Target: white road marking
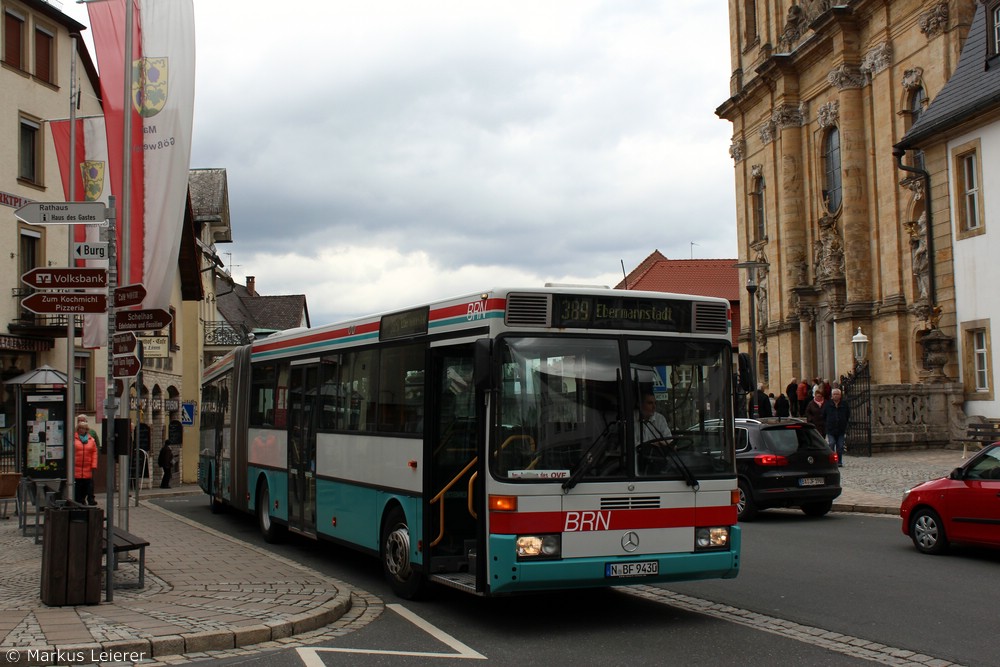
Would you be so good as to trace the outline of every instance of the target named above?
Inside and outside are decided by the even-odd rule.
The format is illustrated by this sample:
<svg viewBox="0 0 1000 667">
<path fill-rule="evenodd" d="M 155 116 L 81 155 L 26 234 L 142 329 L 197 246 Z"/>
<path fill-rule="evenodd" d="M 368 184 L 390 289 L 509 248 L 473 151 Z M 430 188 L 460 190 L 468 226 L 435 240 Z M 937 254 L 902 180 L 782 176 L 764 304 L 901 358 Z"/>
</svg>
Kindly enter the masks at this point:
<svg viewBox="0 0 1000 667">
<path fill-rule="evenodd" d="M 437 628 L 401 605 L 397 604 L 387 604 L 386 608 L 390 609 L 438 641 L 445 644 L 453 649 L 456 653 L 430 652 L 418 652 L 370 649 L 307 647 L 296 649 L 305 667 L 326 667 L 319 654 L 331 652 L 338 653 L 372 654 L 410 656 L 435 658 L 487 659 L 487 658 L 442 630 Z"/>
<path fill-rule="evenodd" d="M 952 662 L 904 649 L 888 646 L 860 638 L 806 625 L 710 601 L 676 593 L 665 589 L 647 585 L 639 585 L 618 589 L 627 594 L 735 623 L 760 631 L 768 632 L 850 656 L 896 667 L 925 667 L 930 664 L 946 667 L 955 666 Z"/>
</svg>

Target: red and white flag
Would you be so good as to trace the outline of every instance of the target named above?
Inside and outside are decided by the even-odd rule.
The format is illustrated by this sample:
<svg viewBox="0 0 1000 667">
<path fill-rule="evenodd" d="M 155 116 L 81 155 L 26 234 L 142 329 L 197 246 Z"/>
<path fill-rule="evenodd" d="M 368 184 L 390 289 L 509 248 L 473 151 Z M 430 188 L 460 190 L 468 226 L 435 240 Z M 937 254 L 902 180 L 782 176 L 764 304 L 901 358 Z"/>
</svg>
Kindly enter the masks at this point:
<svg viewBox="0 0 1000 667">
<path fill-rule="evenodd" d="M 107 175 L 108 157 L 105 123 L 103 116 L 76 119 L 75 166 L 70 166 L 70 120 L 51 121 L 49 125 L 56 151 L 66 201 L 70 201 L 70 177 L 75 178 L 73 201 L 99 201 L 107 204 L 110 191 Z M 84 314 L 83 319 L 83 347 L 96 348 L 107 344 L 107 318 L 106 314 Z M 78 242 L 100 242 L 100 225 L 74 225 L 74 240 Z M 107 260 L 77 260 L 77 265 L 107 268 Z"/>
<path fill-rule="evenodd" d="M 100 75 L 102 98 L 105 111 L 111 190 L 117 196 L 119 267 L 122 263 L 122 252 L 128 251 L 129 276 L 119 274 L 119 285 L 142 283 L 148 292 L 142 308 L 168 308 L 175 277 L 186 204 L 193 119 L 195 65 L 193 0 L 108 0 L 87 3 Z M 123 216 L 122 205 L 124 112 L 131 113 L 131 144 L 130 203 L 128 216 Z M 132 61 L 129 67 L 131 82 L 131 104 L 124 110 L 125 55 L 124 43 L 126 6 L 133 9 Z M 128 249 L 121 246 L 123 217 L 128 217 Z"/>
</svg>

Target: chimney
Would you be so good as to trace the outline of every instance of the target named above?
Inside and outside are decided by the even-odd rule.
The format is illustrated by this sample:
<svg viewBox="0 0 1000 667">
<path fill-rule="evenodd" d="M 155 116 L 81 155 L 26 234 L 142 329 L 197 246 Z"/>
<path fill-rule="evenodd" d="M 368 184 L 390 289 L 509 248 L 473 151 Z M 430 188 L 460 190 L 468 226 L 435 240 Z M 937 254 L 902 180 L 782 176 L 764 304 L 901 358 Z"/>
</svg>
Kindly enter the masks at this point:
<svg viewBox="0 0 1000 667">
<path fill-rule="evenodd" d="M 257 296 L 255 289 L 255 276 L 246 276 L 246 286 L 247 290 L 251 296 Z"/>
</svg>

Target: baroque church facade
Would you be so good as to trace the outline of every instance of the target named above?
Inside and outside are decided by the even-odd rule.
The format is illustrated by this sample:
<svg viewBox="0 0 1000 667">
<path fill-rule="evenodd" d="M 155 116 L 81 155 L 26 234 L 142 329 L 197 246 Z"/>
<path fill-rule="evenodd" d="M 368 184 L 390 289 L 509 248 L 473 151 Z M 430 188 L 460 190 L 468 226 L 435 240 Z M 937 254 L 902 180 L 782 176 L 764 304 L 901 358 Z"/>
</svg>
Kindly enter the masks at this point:
<svg viewBox="0 0 1000 667">
<path fill-rule="evenodd" d="M 731 122 L 740 262 L 758 262 L 755 306 L 757 373 L 777 393 L 794 377 L 836 380 L 856 370 L 851 340 L 860 330 L 869 340 L 867 359 L 871 377 L 872 439 L 877 449 L 939 444 L 960 439 L 965 423 L 964 398 L 956 349 L 957 323 L 952 238 L 948 215 L 926 216 L 928 198 L 922 173 L 926 157 L 919 151 L 893 150 L 953 74 L 976 9 L 976 0 L 804 0 L 730 0 L 731 96 L 718 107 L 717 115 Z M 740 331 L 741 342 L 749 349 L 750 329 Z M 750 322 L 748 303 L 744 302 L 741 322 Z"/>
</svg>

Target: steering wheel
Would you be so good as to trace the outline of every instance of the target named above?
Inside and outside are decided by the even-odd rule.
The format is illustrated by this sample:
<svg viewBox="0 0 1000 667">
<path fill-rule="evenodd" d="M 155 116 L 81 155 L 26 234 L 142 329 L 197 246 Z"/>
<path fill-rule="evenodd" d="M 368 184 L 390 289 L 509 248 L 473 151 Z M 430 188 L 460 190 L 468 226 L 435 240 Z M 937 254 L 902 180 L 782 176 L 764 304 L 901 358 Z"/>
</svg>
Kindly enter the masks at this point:
<svg viewBox="0 0 1000 667">
<path fill-rule="evenodd" d="M 668 466 L 670 461 L 670 457 L 667 451 L 666 447 L 673 447 L 672 439 L 660 438 L 661 439 L 650 440 L 642 442 L 637 446 L 636 451 L 638 466 L 642 474 L 647 474 L 662 473 Z"/>
</svg>

